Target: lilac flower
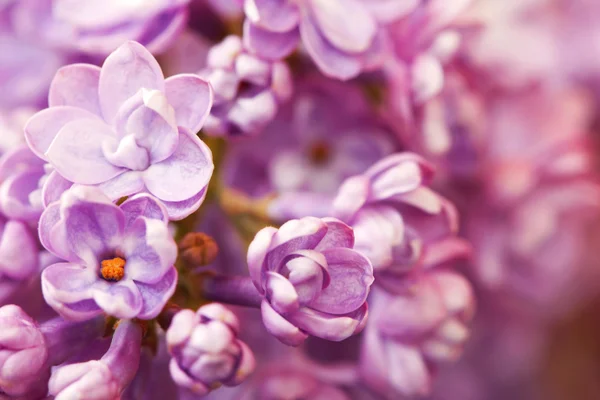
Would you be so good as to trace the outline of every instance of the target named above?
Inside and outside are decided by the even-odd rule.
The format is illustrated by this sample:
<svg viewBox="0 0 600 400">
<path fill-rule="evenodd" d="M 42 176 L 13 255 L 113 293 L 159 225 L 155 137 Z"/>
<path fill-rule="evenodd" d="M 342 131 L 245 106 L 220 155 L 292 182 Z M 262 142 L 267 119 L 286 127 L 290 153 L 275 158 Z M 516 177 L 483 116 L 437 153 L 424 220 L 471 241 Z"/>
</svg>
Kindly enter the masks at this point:
<svg viewBox="0 0 600 400">
<path fill-rule="evenodd" d="M 280 104 L 289 98 L 292 92 L 292 84 L 291 73 L 285 63 L 269 61 L 260 58 L 244 49 L 241 39 L 237 36 L 230 35 L 220 43 L 211 48 L 208 54 L 207 66 L 201 73 L 204 78 L 210 82 L 215 92 L 214 104 L 205 126 L 208 133 L 214 135 L 253 135 L 258 133 L 274 118 Z"/>
<path fill-rule="evenodd" d="M 99 360 L 63 365 L 53 371 L 48 386 L 49 394 L 55 396 L 55 400 L 82 399 L 121 399 L 120 395 L 133 379 L 139 366 L 142 335 L 142 328 L 135 322 L 125 320 L 120 322 L 113 336 L 110 348 L 103 357 Z"/>
<path fill-rule="evenodd" d="M 175 315 L 167 332 L 166 336 L 169 352 L 173 357 L 170 362 L 170 373 L 176 384 L 197 395 L 204 395 L 216 386 L 223 384 L 227 386 L 234 386 L 240 384 L 253 371 L 255 363 L 253 353 L 246 344 L 237 338 L 239 331 L 239 321 L 233 313 L 218 303 L 213 303 L 199 308 L 195 313 L 191 310 L 182 310 Z"/>
<path fill-rule="evenodd" d="M 445 254 L 452 254 L 457 257 L 469 251 L 465 242 L 457 238 L 458 220 L 454 206 L 427 186 L 432 178 L 433 168 L 417 155 L 409 153 L 402 153 L 389 156 L 381 160 L 362 174 L 347 179 L 340 188 L 333 204 L 334 215 L 341 219 L 353 227 L 356 238 L 355 249 L 368 257 L 373 264 L 376 272 L 386 274 L 387 278 L 399 276 L 423 266 L 428 247 L 442 248 Z M 377 281 L 385 285 L 388 279 L 382 279 Z"/>
<path fill-rule="evenodd" d="M 210 85 L 195 75 L 177 75 L 165 80 L 158 64 L 149 52 L 137 42 L 127 42 L 120 47 L 107 58 L 102 68 L 84 64 L 70 65 L 59 70 L 54 78 L 49 95 L 50 108 L 42 111 L 32 117 L 25 128 L 27 141 L 34 153 L 46 161 L 64 178 L 77 184 L 99 186 L 112 200 L 146 191 L 159 198 L 166 205 L 170 219 L 181 219 L 196 210 L 204 199 L 213 168 L 211 152 L 206 145 L 195 136 L 210 111 L 212 96 Z"/>
<path fill-rule="evenodd" d="M 64 44 L 83 52 L 100 55 L 107 55 L 127 40 L 134 40 L 142 44 L 154 53 L 159 53 L 165 50 L 175 39 L 180 32 L 186 25 L 188 12 L 187 7 L 191 0 L 153 0 L 149 2 L 124 2 L 116 0 L 105 1 L 99 0 L 92 0 L 83 2 L 75 0 L 52 0 L 52 22 L 66 32 Z"/>
<path fill-rule="evenodd" d="M 64 362 L 67 357 L 76 351 L 82 349 L 88 342 L 104 333 L 105 327 L 105 322 L 103 317 L 81 323 L 66 321 L 59 317 L 47 321 L 41 324 L 36 324 L 20 307 L 13 305 L 8 305 L 0 308 L 0 320 L 3 330 L 0 340 L 0 391 L 12 395 L 30 395 L 39 389 L 43 389 L 49 377 L 50 366 Z"/>
<path fill-rule="evenodd" d="M 244 42 L 249 50 L 263 57 L 277 61 L 289 54 L 296 48 L 300 37 L 305 48 L 322 72 L 328 76 L 345 80 L 355 77 L 361 72 L 379 63 L 384 46 L 378 22 L 365 3 L 360 0 L 245 0 L 244 7 L 246 19 L 244 26 Z"/>
<path fill-rule="evenodd" d="M 352 229 L 337 219 L 307 217 L 302 219 L 288 221 L 279 228 L 268 227 L 258 232 L 248 250 L 248 264 L 252 281 L 263 297 L 261 308 L 263 321 L 268 331 L 284 343 L 297 346 L 311 334 L 328 340 L 339 341 L 359 332 L 363 328 L 367 314 L 366 298 L 373 280 L 373 270 L 369 260 L 354 250 L 354 235 Z"/>
<path fill-rule="evenodd" d="M 233 143 L 226 157 L 223 169 L 224 177 L 228 184 L 254 197 L 264 196 L 274 192 L 279 195 L 269 210 L 277 221 L 309 215 L 316 216 L 328 216 L 327 209 L 318 214 L 315 209 L 330 202 L 327 198 L 334 195 L 337 188 L 346 178 L 360 173 L 384 156 L 393 152 L 395 145 L 392 136 L 379 119 L 373 116 L 372 110 L 358 87 L 319 77 L 313 76 L 299 81 L 292 100 L 281 109 L 274 121 L 270 123 L 259 137 L 251 141 L 241 141 Z M 302 193 L 307 191 L 324 196 L 325 201 L 301 201 Z M 310 209 L 306 214 L 293 211 L 304 206 Z M 272 152 L 264 153 L 265 146 L 272 148 Z"/>
<path fill-rule="evenodd" d="M 473 306 L 473 293 L 468 281 L 460 275 L 447 270 L 433 270 L 406 281 L 404 286 L 397 287 L 394 293 L 378 288 L 373 291 L 370 298 L 371 313 L 365 332 L 361 350 L 361 375 L 371 388 L 386 397 L 394 397 L 400 394 L 407 397 L 427 395 L 431 388 L 432 373 L 434 368 L 441 363 L 453 361 L 461 354 L 463 345 L 469 334 L 468 323 L 472 316 Z"/>
<path fill-rule="evenodd" d="M 151 319 L 156 317 L 173 293 L 177 282 L 177 273 L 173 265 L 177 254 L 177 248 L 167 228 L 167 215 L 163 206 L 154 198 L 145 194 L 134 196 L 119 206 L 112 204 L 99 189 L 91 187 L 76 187 L 63 194 L 61 201 L 51 204 L 41 216 L 39 231 L 42 244 L 50 251 L 67 262 L 50 265 L 42 274 L 42 288 L 46 302 L 65 318 L 80 320 L 88 319 L 103 312 L 118 318 L 130 318 Z"/>
</svg>

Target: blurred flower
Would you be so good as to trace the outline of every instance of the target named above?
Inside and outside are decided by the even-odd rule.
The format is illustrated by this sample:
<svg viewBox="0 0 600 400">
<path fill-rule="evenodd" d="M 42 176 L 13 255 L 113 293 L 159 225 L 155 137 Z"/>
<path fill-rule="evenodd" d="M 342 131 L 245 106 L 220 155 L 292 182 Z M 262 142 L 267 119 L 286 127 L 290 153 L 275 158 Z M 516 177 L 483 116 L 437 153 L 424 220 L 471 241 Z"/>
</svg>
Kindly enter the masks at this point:
<svg viewBox="0 0 600 400">
<path fill-rule="evenodd" d="M 298 345 L 310 335 L 334 341 L 339 341 L 359 332 L 364 325 L 367 313 L 366 298 L 373 280 L 373 271 L 370 261 L 353 249 L 354 236 L 351 228 L 336 219 L 307 217 L 299 220 L 289 220 L 278 229 L 270 227 L 259 231 L 248 250 L 248 263 L 251 277 L 257 289 L 264 298 L 261 306 L 263 321 L 269 332 L 286 344 Z"/>
<path fill-rule="evenodd" d="M 275 62 L 262 59 L 244 49 L 241 38 L 231 35 L 209 50 L 207 60 L 207 66 L 200 74 L 211 83 L 215 94 L 214 103 L 205 125 L 207 133 L 217 136 L 256 135 L 276 116 L 279 105 L 290 97 L 293 90 L 290 70 L 284 62 Z"/>
</svg>

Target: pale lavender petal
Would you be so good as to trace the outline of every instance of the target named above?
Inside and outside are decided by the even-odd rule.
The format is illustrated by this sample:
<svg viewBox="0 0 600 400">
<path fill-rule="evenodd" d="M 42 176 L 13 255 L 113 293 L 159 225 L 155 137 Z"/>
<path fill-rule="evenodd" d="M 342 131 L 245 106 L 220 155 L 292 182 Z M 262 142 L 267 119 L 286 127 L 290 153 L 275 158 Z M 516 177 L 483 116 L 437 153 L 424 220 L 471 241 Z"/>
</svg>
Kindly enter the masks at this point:
<svg viewBox="0 0 600 400">
<path fill-rule="evenodd" d="M 326 76 L 343 80 L 347 80 L 356 77 L 362 70 L 362 63 L 360 57 L 343 52 L 334 47 L 325 39 L 316 26 L 316 22 L 308 15 L 303 17 L 300 27 L 300 33 L 304 46 L 318 67 Z"/>
<path fill-rule="evenodd" d="M 128 228 L 123 237 L 121 245 L 122 250 L 126 259 L 125 273 L 125 277 L 140 282 L 151 284 L 158 282 L 173 265 L 177 256 L 177 246 L 169 233 L 167 225 L 161 220 L 151 219 L 144 217 L 138 217 Z"/>
<path fill-rule="evenodd" d="M 324 218 L 321 220 L 327 224 L 327 233 L 315 248 L 315 250 L 320 251 L 327 249 L 336 247 L 353 248 L 354 246 L 354 233 L 352 228 L 338 219 L 332 218 Z"/>
<path fill-rule="evenodd" d="M 48 149 L 46 155 L 51 164 L 63 177 L 72 182 L 90 185 L 97 184 L 113 178 L 124 170 L 113 165 L 106 160 L 102 150 L 102 144 L 109 140 L 114 140 L 113 132 L 110 127 L 100 120 L 80 119 L 67 124 L 60 130 Z"/>
<path fill-rule="evenodd" d="M 107 57 L 102 67 L 99 83 L 99 96 L 104 118 L 109 122 L 113 121 L 119 109 L 125 101 L 137 93 L 141 89 L 164 91 L 164 77 L 157 61 L 143 46 L 138 43 L 130 41 L 124 44 Z"/>
<path fill-rule="evenodd" d="M 205 186 L 200 192 L 188 199 L 181 201 L 177 202 L 163 201 L 162 202 L 166 209 L 169 216 L 170 220 L 175 221 L 181 220 L 196 211 L 203 202 L 206 196 L 207 192 L 207 188 Z"/>
<path fill-rule="evenodd" d="M 261 283 L 262 281 L 262 276 L 263 264 L 268 250 L 271 244 L 273 237 L 278 230 L 273 227 L 267 227 L 260 230 L 255 236 L 249 246 L 247 253 L 247 261 L 249 272 L 254 284 L 261 294 L 265 293 Z"/>
<path fill-rule="evenodd" d="M 298 25 L 300 17 L 300 13 L 298 7 L 294 2 L 287 0 L 244 0 L 244 12 L 248 20 L 254 24 L 273 32 L 285 32 L 289 31 Z"/>
<path fill-rule="evenodd" d="M 165 93 L 169 103 L 175 110 L 177 125 L 185 128 L 192 133 L 198 132 L 201 128 L 210 112 L 212 106 L 213 94 L 210 84 L 199 77 L 191 74 L 183 74 L 168 78 L 165 82 Z"/>
<path fill-rule="evenodd" d="M 150 193 L 162 200 L 173 201 L 182 201 L 190 198 L 198 193 L 206 187 L 211 177 L 214 166 L 212 160 L 212 154 L 209 148 L 196 136 L 185 129 L 180 127 L 179 144 L 174 154 L 164 161 L 151 166 L 144 172 L 144 181 Z"/>
<path fill-rule="evenodd" d="M 106 313 L 117 318 L 130 319 L 138 316 L 142 310 L 143 304 L 143 299 L 141 294 L 134 282 L 130 280 L 122 280 L 115 283 L 109 283 L 102 280 L 101 285 L 96 284 L 92 291 L 93 299 L 102 310 Z"/>
<path fill-rule="evenodd" d="M 300 250 L 313 249 L 323 238 L 328 230 L 326 224 L 317 218 L 311 217 L 307 217 L 300 220 L 291 220 L 282 225 L 272 238 L 266 258 L 267 270 L 276 271 L 281 267 L 281 263 L 285 256 L 295 251 Z"/>
<path fill-rule="evenodd" d="M 61 195 L 74 184 L 63 177 L 54 169 L 48 176 L 45 181 L 42 190 L 42 203 L 44 207 L 48 207 L 52 203 L 60 199 Z"/>
<path fill-rule="evenodd" d="M 139 171 L 126 171 L 111 179 L 97 185 L 98 188 L 112 200 L 117 200 L 121 198 L 144 190 L 145 186 L 142 177 L 142 173 Z"/>
<path fill-rule="evenodd" d="M 369 293 L 370 287 L 374 280 L 372 266 L 369 260 L 358 252 L 348 248 L 336 248 L 322 251 L 327 261 L 330 283 L 310 305 L 310 307 L 320 311 L 338 315 L 349 313 L 359 308 L 364 304 Z"/>
<path fill-rule="evenodd" d="M 290 281 L 283 276 L 272 271 L 267 271 L 265 279 L 265 294 L 272 308 L 279 314 L 284 314 L 296 311 L 299 307 L 298 295 L 294 287 Z"/>
<path fill-rule="evenodd" d="M 45 301 L 56 311 L 63 317 L 75 320 L 84 320 L 89 319 L 103 312 L 93 301 L 90 303 L 92 296 L 92 289 L 98 278 L 96 274 L 92 269 L 73 264 L 65 263 L 59 263 L 47 267 L 42 273 L 42 289 Z M 83 305 L 83 307 L 69 307 L 78 304 Z"/>
<path fill-rule="evenodd" d="M 177 284 L 177 271 L 172 265 L 164 276 L 154 284 L 147 284 L 139 282 L 136 285 L 140 293 L 143 300 L 143 305 L 137 317 L 141 319 L 149 319 L 156 318 L 172 295 L 174 294 Z"/>
<path fill-rule="evenodd" d="M 367 315 L 367 306 L 366 302 L 361 308 L 351 313 L 344 315 L 332 315 L 327 313 L 323 313 L 306 307 L 302 308 L 288 317 L 289 321 L 304 331 L 313 335 L 327 340 L 336 341 L 344 340 L 360 331 L 364 325 L 364 321 Z"/>
<path fill-rule="evenodd" d="M 14 220 L 10 220 L 5 225 L 2 234 L 2 239 L 0 242 L 0 273 L 13 279 L 22 280 L 30 277 L 38 268 L 38 254 L 37 245 L 32 232 L 30 232 L 26 224 L 20 221 Z"/>
<path fill-rule="evenodd" d="M 372 43 L 377 32 L 378 27 L 373 17 L 362 3 L 358 0 L 308 0 L 315 21 L 318 25 L 322 34 L 330 44 L 344 51 L 354 53 L 358 53 L 366 51 Z"/>
<path fill-rule="evenodd" d="M 245 47 L 254 53 L 267 60 L 277 61 L 286 57 L 294 51 L 298 45 L 299 37 L 299 32 L 297 27 L 285 32 L 275 32 L 267 31 L 253 24 L 248 20 L 244 22 L 244 32 L 243 39 Z"/>
<path fill-rule="evenodd" d="M 46 160 L 46 154 L 51 144 L 60 131 L 67 123 L 79 120 L 94 121 L 101 121 L 99 117 L 90 112 L 80 108 L 68 106 L 59 106 L 43 110 L 35 114 L 27 123 L 24 129 L 27 142 L 32 151 L 39 157 Z"/>
<path fill-rule="evenodd" d="M 99 100 L 98 89 L 101 69 L 96 66 L 88 64 L 73 64 L 60 68 L 57 72 L 50 86 L 48 103 L 50 107 L 63 106 L 71 106 L 84 109 L 100 117 L 102 116 Z"/>
<path fill-rule="evenodd" d="M 140 193 L 128 199 L 120 205 L 120 207 L 125 216 L 125 230 L 132 224 L 134 220 L 141 216 L 151 219 L 159 220 L 168 223 L 169 220 L 167 212 L 163 204 L 151 195 L 144 193 Z"/>
<path fill-rule="evenodd" d="M 285 344 L 292 346 L 299 346 L 308 336 L 281 316 L 271 307 L 267 301 L 263 301 L 261 305 L 261 313 L 264 325 L 269 332 Z"/>
</svg>

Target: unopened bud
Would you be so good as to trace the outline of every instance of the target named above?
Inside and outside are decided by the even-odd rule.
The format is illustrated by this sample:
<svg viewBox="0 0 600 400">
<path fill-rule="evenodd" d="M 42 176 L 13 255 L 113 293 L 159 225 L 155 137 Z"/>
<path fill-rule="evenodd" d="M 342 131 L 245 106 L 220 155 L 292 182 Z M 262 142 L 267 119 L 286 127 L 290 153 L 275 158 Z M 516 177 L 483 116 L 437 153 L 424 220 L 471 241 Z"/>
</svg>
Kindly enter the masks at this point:
<svg viewBox="0 0 600 400">
<path fill-rule="evenodd" d="M 197 232 L 192 232 L 185 235 L 179 243 L 180 255 L 186 264 L 190 266 L 202 266 L 210 264 L 214 261 L 218 253 L 218 246 L 214 239 L 205 233 Z"/>
</svg>

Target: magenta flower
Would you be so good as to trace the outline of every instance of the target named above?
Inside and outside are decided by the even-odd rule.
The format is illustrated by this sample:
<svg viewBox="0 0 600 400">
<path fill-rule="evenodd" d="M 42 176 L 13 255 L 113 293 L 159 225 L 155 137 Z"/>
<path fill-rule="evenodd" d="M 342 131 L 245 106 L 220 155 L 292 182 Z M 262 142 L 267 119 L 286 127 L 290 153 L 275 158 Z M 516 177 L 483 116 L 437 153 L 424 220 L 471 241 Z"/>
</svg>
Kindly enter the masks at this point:
<svg viewBox="0 0 600 400">
<path fill-rule="evenodd" d="M 280 103 L 284 102 L 291 96 L 293 83 L 290 70 L 284 62 L 275 62 L 262 59 L 248 52 L 243 47 L 241 37 L 230 35 L 218 44 L 212 47 L 208 54 L 206 67 L 201 75 L 212 84 L 215 95 L 213 107 L 204 127 L 210 135 L 254 135 L 258 133 L 275 117 Z"/>
<path fill-rule="evenodd" d="M 107 58 L 102 68 L 83 64 L 71 65 L 58 70 L 50 89 L 49 108 L 38 113 L 31 118 L 25 129 L 27 141 L 34 153 L 49 163 L 64 178 L 77 184 L 98 186 L 112 200 L 142 192 L 148 192 L 160 199 L 166 206 L 171 219 L 182 219 L 197 209 L 205 197 L 207 185 L 213 170 L 211 151 L 195 134 L 202 126 L 210 110 L 212 99 L 212 91 L 209 84 L 195 75 L 177 75 L 164 80 L 160 67 L 150 53 L 138 43 L 129 42 L 122 45 Z"/>
<path fill-rule="evenodd" d="M 386 397 L 395 397 L 399 394 L 409 397 L 427 395 L 431 389 L 432 374 L 435 367 L 441 363 L 455 361 L 462 352 L 462 347 L 469 335 L 468 323 L 472 317 L 474 299 L 471 286 L 465 278 L 451 271 L 434 270 L 405 281 L 405 285 L 397 287 L 394 293 L 378 288 L 373 291 L 370 298 L 371 314 L 365 331 L 361 352 L 361 376 L 372 388 Z"/>
<path fill-rule="evenodd" d="M 142 336 L 142 328 L 135 322 L 125 320 L 120 322 L 113 336 L 109 349 L 101 359 L 84 362 L 63 365 L 53 370 L 48 387 L 49 394 L 55 396 L 55 400 L 84 399 L 120 399 L 122 393 L 133 379 L 138 369 L 140 359 Z"/>
<path fill-rule="evenodd" d="M 65 318 L 77 320 L 88 319 L 103 312 L 118 318 L 130 318 L 151 319 L 156 317 L 173 293 L 177 282 L 177 273 L 173 265 L 177 254 L 177 247 L 167 228 L 167 215 L 163 206 L 154 198 L 145 194 L 134 196 L 119 206 L 112 204 L 99 189 L 90 187 L 76 187 L 64 193 L 61 201 L 51 204 L 41 216 L 39 231 L 42 244 L 51 252 L 66 261 L 49 266 L 42 272 L 42 289 L 46 302 Z"/>
<path fill-rule="evenodd" d="M 297 46 L 300 38 L 306 49 L 319 68 L 325 75 L 344 80 L 352 78 L 379 61 L 383 46 L 378 23 L 365 4 L 359 0 L 244 0 L 244 10 L 247 18 L 244 27 L 244 40 L 247 48 L 259 55 L 269 59 L 278 60 L 290 54 Z"/>
<path fill-rule="evenodd" d="M 354 235 L 351 228 L 338 220 L 330 218 L 318 219 L 311 216 L 302 219 L 288 221 L 278 229 L 271 227 L 265 228 L 258 232 L 248 250 L 248 264 L 252 281 L 263 297 L 261 308 L 263 320 L 267 330 L 283 342 L 290 345 L 298 345 L 310 335 L 334 341 L 340 341 L 360 331 L 366 322 L 367 310 L 366 298 L 373 280 L 373 269 L 369 260 L 354 250 Z"/>
<path fill-rule="evenodd" d="M 220 385 L 233 386 L 240 384 L 254 369 L 255 362 L 253 353 L 247 345 L 237 338 L 240 329 L 237 317 L 228 309 L 217 303 L 211 303 L 200 308 L 195 312 L 188 310 L 182 310 L 175 315 L 166 334 L 166 338 L 169 352 L 173 357 L 170 362 L 169 367 L 171 375 L 176 384 L 197 396 L 206 394 L 215 387 Z"/>
</svg>

